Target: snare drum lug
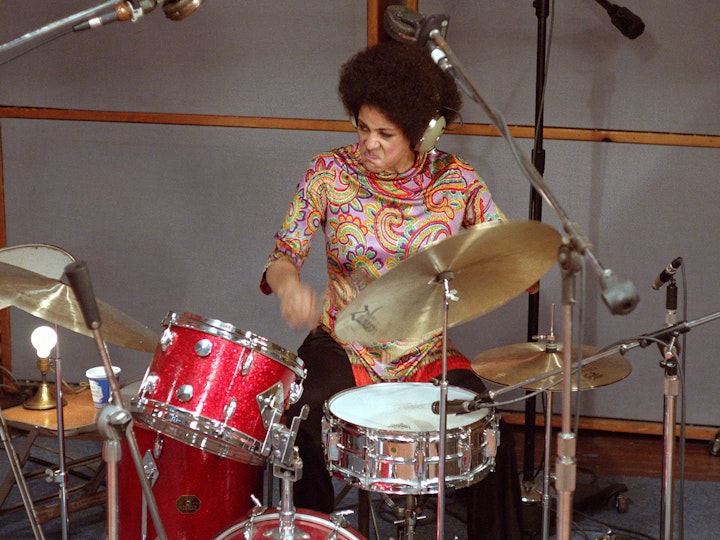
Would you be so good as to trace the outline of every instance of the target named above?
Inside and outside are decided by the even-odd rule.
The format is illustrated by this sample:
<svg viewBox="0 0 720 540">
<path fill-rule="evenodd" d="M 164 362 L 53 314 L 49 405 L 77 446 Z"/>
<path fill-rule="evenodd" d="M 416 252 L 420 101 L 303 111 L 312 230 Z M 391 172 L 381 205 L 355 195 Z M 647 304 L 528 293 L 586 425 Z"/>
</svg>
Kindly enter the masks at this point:
<svg viewBox="0 0 720 540">
<path fill-rule="evenodd" d="M 206 357 L 210 355 L 212 351 L 213 346 L 212 342 L 208 339 L 202 339 L 195 343 L 194 349 L 196 354 L 201 357 Z"/>
<path fill-rule="evenodd" d="M 177 390 L 176 395 L 177 399 L 181 402 L 186 402 L 192 399 L 194 391 L 192 385 L 184 384 Z"/>
<path fill-rule="evenodd" d="M 175 342 L 176 334 L 172 331 L 171 327 L 167 327 L 164 331 L 160 339 L 161 350 L 164 352 Z"/>
<path fill-rule="evenodd" d="M 485 443 L 483 452 L 485 457 L 492 459 L 494 462 L 494 459 L 497 454 L 497 449 L 500 443 L 500 433 L 499 429 L 495 428 L 485 428 L 484 435 Z"/>
</svg>

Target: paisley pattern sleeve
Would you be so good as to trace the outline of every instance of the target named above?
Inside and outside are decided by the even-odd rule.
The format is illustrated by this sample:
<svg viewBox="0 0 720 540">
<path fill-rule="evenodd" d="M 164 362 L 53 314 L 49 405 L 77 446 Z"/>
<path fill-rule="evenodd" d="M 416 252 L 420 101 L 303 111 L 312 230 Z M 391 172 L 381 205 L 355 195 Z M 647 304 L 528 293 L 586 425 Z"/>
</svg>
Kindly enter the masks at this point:
<svg viewBox="0 0 720 540">
<path fill-rule="evenodd" d="M 315 233 L 323 226 L 324 220 L 327 192 L 327 187 L 333 183 L 334 171 L 332 164 L 333 158 L 332 154 L 322 154 L 315 157 L 311 162 L 306 172 L 299 182 L 281 226 L 275 236 L 275 245 L 266 262 L 264 269 L 265 271 L 276 261 L 282 258 L 289 259 L 299 271 L 309 253 Z M 265 294 L 271 293 L 264 274 L 259 288 Z"/>
</svg>

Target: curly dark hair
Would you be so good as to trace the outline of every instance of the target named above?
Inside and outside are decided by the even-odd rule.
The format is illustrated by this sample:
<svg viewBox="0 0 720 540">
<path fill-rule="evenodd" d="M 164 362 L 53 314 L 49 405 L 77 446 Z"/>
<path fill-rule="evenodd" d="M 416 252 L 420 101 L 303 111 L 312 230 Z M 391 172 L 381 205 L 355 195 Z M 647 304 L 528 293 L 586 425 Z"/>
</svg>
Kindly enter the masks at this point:
<svg viewBox="0 0 720 540">
<path fill-rule="evenodd" d="M 386 117 L 400 128 L 414 146 L 418 143 L 431 120 L 441 114 L 449 125 L 456 117 L 461 105 L 461 96 L 453 80 L 437 66 L 426 51 L 411 45 L 389 41 L 369 47 L 352 56 L 341 68 L 338 92 L 347 113 L 356 119 L 362 105 L 370 105 L 379 109 Z"/>
</svg>

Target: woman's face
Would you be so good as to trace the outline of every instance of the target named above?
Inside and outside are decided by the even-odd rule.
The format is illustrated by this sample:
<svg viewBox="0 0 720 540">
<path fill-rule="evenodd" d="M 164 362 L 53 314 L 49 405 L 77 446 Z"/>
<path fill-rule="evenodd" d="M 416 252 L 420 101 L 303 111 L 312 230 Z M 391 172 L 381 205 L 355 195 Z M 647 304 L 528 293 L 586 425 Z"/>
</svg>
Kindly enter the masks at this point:
<svg viewBox="0 0 720 540">
<path fill-rule="evenodd" d="M 372 172 L 379 173 L 383 172 L 402 173 L 411 168 L 415 160 L 415 153 L 411 146 L 410 141 L 400 128 L 389 120 L 382 112 L 373 106 L 363 105 L 359 110 L 357 122 L 357 131 L 359 143 L 360 160 L 364 167 Z"/>
</svg>

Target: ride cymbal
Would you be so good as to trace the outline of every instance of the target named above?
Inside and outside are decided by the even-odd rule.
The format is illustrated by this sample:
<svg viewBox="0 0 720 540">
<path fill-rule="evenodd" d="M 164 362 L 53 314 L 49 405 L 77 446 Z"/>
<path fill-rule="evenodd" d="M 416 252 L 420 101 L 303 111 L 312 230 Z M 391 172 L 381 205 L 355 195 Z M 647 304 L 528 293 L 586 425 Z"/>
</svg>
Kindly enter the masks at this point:
<svg viewBox="0 0 720 540">
<path fill-rule="evenodd" d="M 561 235 L 550 226 L 537 221 L 513 221 L 478 225 L 426 248 L 407 259 L 369 285 L 339 313 L 334 330 L 342 340 L 369 344 L 386 341 L 419 338 L 442 330 L 445 295 L 443 276 L 448 276 L 449 286 L 457 300 L 450 302 L 448 312 L 448 327 L 471 320 L 504 304 L 536 283 L 554 265 L 561 242 Z"/>
<path fill-rule="evenodd" d="M 507 386 L 515 385 L 553 371 L 563 368 L 563 359 L 562 346 L 558 343 L 555 350 L 551 345 L 535 342 L 530 342 L 499 347 L 482 353 L 472 361 L 472 369 L 480 377 L 491 382 Z M 582 368 L 580 389 L 584 390 L 607 385 L 620 381 L 629 375 L 632 370 L 630 362 L 621 355 L 614 355 L 596 360 Z M 522 388 L 529 390 L 541 390 L 554 384 L 548 391 L 561 391 L 563 375 L 559 373 L 522 386 Z M 597 354 L 601 349 L 591 346 L 582 346 L 583 360 Z M 577 373 L 574 371 L 572 379 L 572 391 L 578 390 Z M 577 347 L 573 346 L 572 365 L 576 366 Z"/>
<path fill-rule="evenodd" d="M 79 304 L 71 287 L 59 281 L 20 267 L 0 262 L 0 303 L 3 307 L 14 306 L 35 316 L 81 334 L 92 337 L 92 333 L 87 327 Z M 159 337 L 150 329 L 97 298 L 97 304 L 101 319 L 101 332 L 105 341 L 128 348 L 148 352 L 154 352 Z"/>
</svg>

